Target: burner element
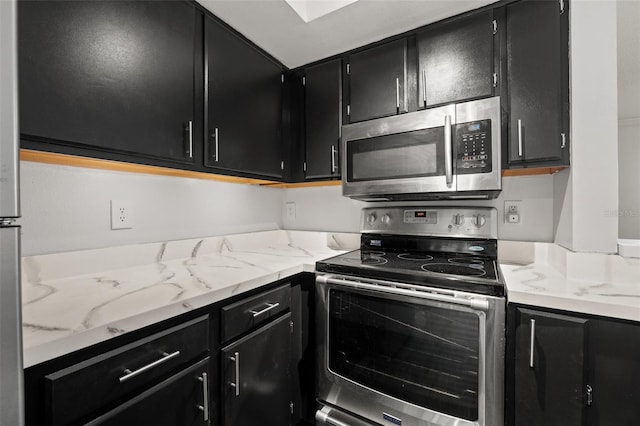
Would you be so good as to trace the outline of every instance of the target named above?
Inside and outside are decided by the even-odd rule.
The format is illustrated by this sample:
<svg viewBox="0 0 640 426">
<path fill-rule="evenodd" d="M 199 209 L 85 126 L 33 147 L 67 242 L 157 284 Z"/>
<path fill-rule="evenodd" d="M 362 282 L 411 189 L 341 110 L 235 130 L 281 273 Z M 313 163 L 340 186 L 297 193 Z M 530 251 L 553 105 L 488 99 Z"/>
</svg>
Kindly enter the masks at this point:
<svg viewBox="0 0 640 426">
<path fill-rule="evenodd" d="M 480 277 L 486 275 L 486 271 L 484 270 L 483 266 L 476 263 L 470 265 L 450 263 L 433 263 L 431 264 L 426 264 L 421 266 L 421 269 L 425 271 L 443 274 L 447 274 Z"/>
<path fill-rule="evenodd" d="M 413 253 L 403 253 L 397 255 L 398 258 L 407 260 L 424 261 L 428 261 L 433 260 L 433 256 L 425 254 Z"/>
<path fill-rule="evenodd" d="M 449 262 L 456 265 L 468 265 L 473 267 L 473 265 L 483 265 L 485 261 L 481 258 L 475 257 L 452 257 L 454 258 L 449 258 L 448 261 Z"/>
</svg>

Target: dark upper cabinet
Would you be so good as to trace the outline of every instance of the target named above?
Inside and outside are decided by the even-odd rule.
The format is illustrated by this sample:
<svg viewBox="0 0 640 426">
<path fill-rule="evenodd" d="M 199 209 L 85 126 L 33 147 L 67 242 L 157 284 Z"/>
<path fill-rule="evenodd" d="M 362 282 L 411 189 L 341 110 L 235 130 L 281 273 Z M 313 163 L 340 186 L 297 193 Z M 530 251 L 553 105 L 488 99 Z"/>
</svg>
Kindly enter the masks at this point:
<svg viewBox="0 0 640 426">
<path fill-rule="evenodd" d="M 281 128 L 282 124 L 283 68 L 277 63 L 222 24 L 206 16 L 205 21 L 205 90 L 206 150 L 205 165 L 214 168 L 275 178 L 282 178 Z"/>
<path fill-rule="evenodd" d="M 508 129 L 508 162 L 510 166 L 524 166 L 565 165 L 569 162 L 568 89 L 568 3 L 555 0 L 524 0 L 506 6 L 506 62 L 508 85 L 507 103 L 509 112 Z"/>
<path fill-rule="evenodd" d="M 521 308 L 517 308 L 515 338 L 515 424 L 519 426 L 536 425 L 557 426 L 585 425 L 586 365 L 586 332 L 587 320 L 573 317 Z"/>
<path fill-rule="evenodd" d="M 128 153 L 144 157 L 192 163 L 198 137 L 194 111 L 194 56 L 198 14 L 191 3 L 180 1 L 63 1 L 49 2 L 23 1 L 18 4 L 20 95 L 20 123 L 22 139 L 113 152 Z"/>
<path fill-rule="evenodd" d="M 305 147 L 305 179 L 326 178 L 340 178 L 340 142 L 342 115 L 342 61 L 338 59 L 310 67 L 305 69 L 304 91 Z"/>
<path fill-rule="evenodd" d="M 494 43 L 493 14 L 491 10 L 428 28 L 417 35 L 417 46 L 419 58 L 418 83 L 418 107 L 422 108 L 474 98 L 487 97 L 493 94 L 493 86 L 494 61 L 493 50 Z"/>
<path fill-rule="evenodd" d="M 349 110 L 348 115 L 351 123 L 407 112 L 407 39 L 403 38 L 350 55 L 348 59 Z"/>
</svg>

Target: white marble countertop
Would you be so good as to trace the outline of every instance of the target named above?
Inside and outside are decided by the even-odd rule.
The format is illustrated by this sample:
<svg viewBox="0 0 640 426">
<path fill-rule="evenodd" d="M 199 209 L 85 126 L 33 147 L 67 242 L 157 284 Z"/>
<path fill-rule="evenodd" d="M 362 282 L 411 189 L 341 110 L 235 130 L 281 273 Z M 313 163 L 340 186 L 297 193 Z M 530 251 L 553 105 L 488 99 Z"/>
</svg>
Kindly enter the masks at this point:
<svg viewBox="0 0 640 426">
<path fill-rule="evenodd" d="M 343 234 L 278 230 L 198 239 L 136 245 L 27 257 L 23 258 L 22 275 L 24 366 L 28 367 L 114 337 L 225 299 L 304 271 L 313 272 L 316 261 L 359 247 L 359 234 Z M 499 241 L 500 262 L 509 301 L 526 305 L 640 321 L 640 259 L 596 254 L 574 253 L 553 244 Z"/>
<path fill-rule="evenodd" d="M 315 262 L 358 247 L 360 235 L 294 231 L 268 231 L 263 232 L 160 243 L 146 244 L 28 257 L 23 257 L 22 276 L 24 366 L 28 367 L 128 332 L 296 274 L 305 271 L 314 272 Z"/>
<path fill-rule="evenodd" d="M 640 259 L 610 255 L 587 253 L 575 253 L 554 244 L 539 243 L 501 242 L 499 244 L 499 253 L 506 253 L 500 260 L 500 266 L 505 281 L 508 301 L 538 307 L 543 307 L 628 320 L 640 321 Z"/>
</svg>

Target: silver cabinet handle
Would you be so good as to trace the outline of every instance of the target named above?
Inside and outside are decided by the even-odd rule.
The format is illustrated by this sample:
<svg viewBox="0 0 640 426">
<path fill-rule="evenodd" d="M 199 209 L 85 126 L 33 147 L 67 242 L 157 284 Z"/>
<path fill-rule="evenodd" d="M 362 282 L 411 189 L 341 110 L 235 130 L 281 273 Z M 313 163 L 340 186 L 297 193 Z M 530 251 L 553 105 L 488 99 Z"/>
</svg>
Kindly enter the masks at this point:
<svg viewBox="0 0 640 426">
<path fill-rule="evenodd" d="M 188 123 L 189 143 L 189 158 L 193 158 L 193 121 L 189 121 Z"/>
<path fill-rule="evenodd" d="M 335 173 L 337 169 L 336 160 L 336 155 L 337 151 L 334 144 L 331 147 L 331 173 Z"/>
<path fill-rule="evenodd" d="M 198 405 L 197 408 L 203 412 L 203 421 L 208 422 L 210 414 L 209 411 L 209 395 L 208 380 L 208 376 L 206 372 L 203 372 L 201 376 L 198 377 L 198 380 L 202 383 L 203 399 L 203 405 Z"/>
<path fill-rule="evenodd" d="M 279 306 L 279 303 L 266 303 L 267 307 L 259 311 L 251 310 L 248 311 L 252 314 L 254 318 L 267 312 Z"/>
<path fill-rule="evenodd" d="M 219 129 L 216 127 L 214 130 L 215 150 L 215 161 L 218 162 L 219 160 Z"/>
<path fill-rule="evenodd" d="M 565 133 L 561 133 L 561 149 L 567 148 L 566 147 L 566 137 Z"/>
<path fill-rule="evenodd" d="M 519 119 L 517 122 L 518 128 L 518 156 L 521 157 L 523 156 L 523 147 L 522 128 L 522 120 Z"/>
<path fill-rule="evenodd" d="M 451 118 L 450 114 L 445 116 L 444 132 L 445 154 L 445 166 L 446 182 L 447 186 L 451 185 L 453 181 L 453 159 L 452 146 L 451 123 Z"/>
<path fill-rule="evenodd" d="M 400 107 L 400 87 L 399 78 L 396 78 L 396 107 L 399 113 Z"/>
<path fill-rule="evenodd" d="M 531 319 L 530 322 L 531 326 L 530 345 L 530 355 L 529 364 L 530 368 L 534 368 L 534 356 L 535 334 L 535 319 Z"/>
<path fill-rule="evenodd" d="M 422 73 L 422 77 L 423 97 L 423 103 L 426 108 L 427 102 L 427 83 L 426 70 L 423 70 Z"/>
<path fill-rule="evenodd" d="M 161 353 L 163 357 L 157 360 L 134 371 L 131 371 L 130 369 L 126 369 L 123 371 L 127 374 L 119 378 L 120 384 L 142 373 L 147 371 L 176 357 L 180 355 L 180 351 L 176 351 L 170 354 L 165 352 Z"/>
<path fill-rule="evenodd" d="M 239 396 L 240 394 L 240 359 L 239 352 L 235 352 L 233 357 L 229 357 L 230 361 L 234 362 L 235 366 L 235 383 L 233 382 L 229 382 L 229 385 L 234 388 L 235 388 L 235 396 Z"/>
</svg>

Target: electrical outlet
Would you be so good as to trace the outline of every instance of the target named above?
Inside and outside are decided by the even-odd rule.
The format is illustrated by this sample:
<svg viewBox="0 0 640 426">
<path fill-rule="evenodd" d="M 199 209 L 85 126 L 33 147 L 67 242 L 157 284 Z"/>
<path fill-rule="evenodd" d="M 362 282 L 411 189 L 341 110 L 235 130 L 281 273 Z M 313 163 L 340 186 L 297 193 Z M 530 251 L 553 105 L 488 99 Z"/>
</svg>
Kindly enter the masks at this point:
<svg viewBox="0 0 640 426">
<path fill-rule="evenodd" d="M 521 218 L 522 212 L 522 201 L 505 201 L 504 209 L 505 215 L 505 223 L 516 224 L 521 222 L 522 216 Z"/>
<path fill-rule="evenodd" d="M 296 220 L 296 204 L 293 202 L 290 202 L 286 203 L 286 216 L 287 220 L 292 221 Z"/>
<path fill-rule="evenodd" d="M 132 203 L 127 200 L 111 200 L 111 230 L 125 229 L 129 229 L 133 228 L 133 216 Z"/>
</svg>

